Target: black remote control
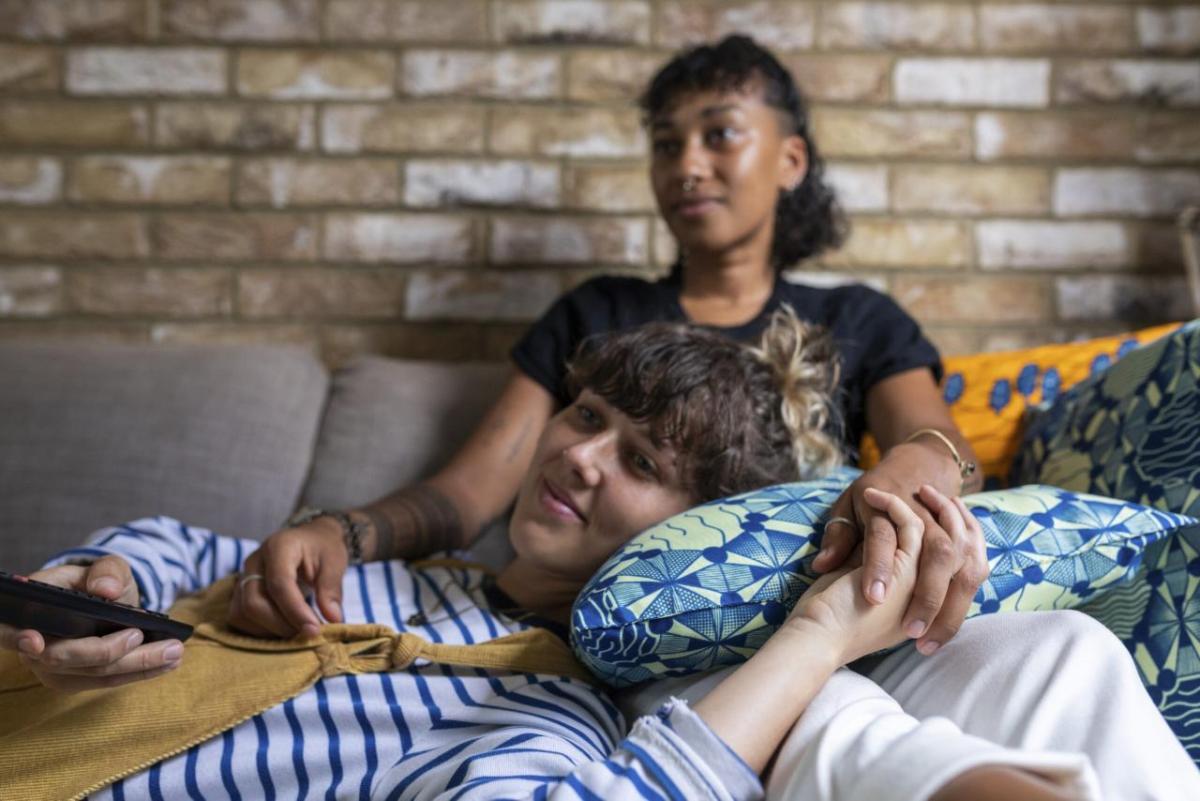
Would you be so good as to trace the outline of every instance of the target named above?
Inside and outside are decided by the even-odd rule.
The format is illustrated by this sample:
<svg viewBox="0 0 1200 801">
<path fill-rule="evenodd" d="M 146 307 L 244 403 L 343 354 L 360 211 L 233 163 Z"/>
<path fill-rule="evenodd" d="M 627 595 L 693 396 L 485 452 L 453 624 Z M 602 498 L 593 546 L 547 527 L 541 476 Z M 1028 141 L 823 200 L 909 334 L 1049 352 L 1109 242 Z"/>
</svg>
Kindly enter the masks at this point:
<svg viewBox="0 0 1200 801">
<path fill-rule="evenodd" d="M 192 626 L 172 619 L 166 615 L 91 595 L 84 592 L 66 589 L 22 576 L 0 571 L 0 622 L 22 629 L 32 629 L 51 637 L 74 638 L 105 635 L 127 628 L 137 628 L 143 631 L 145 642 L 173 639 L 186 640 L 193 631 Z"/>
</svg>

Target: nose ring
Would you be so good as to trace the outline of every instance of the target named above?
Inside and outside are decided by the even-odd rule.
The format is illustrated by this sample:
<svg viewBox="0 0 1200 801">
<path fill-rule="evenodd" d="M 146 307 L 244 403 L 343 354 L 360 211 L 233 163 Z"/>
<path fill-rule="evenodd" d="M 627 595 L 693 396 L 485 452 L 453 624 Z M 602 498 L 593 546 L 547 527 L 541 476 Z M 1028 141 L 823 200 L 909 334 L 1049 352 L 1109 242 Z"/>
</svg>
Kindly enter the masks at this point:
<svg viewBox="0 0 1200 801">
<path fill-rule="evenodd" d="M 695 190 L 697 183 L 695 179 L 691 177 L 683 179 L 682 186 L 682 191 L 685 193 L 690 193 Z"/>
</svg>

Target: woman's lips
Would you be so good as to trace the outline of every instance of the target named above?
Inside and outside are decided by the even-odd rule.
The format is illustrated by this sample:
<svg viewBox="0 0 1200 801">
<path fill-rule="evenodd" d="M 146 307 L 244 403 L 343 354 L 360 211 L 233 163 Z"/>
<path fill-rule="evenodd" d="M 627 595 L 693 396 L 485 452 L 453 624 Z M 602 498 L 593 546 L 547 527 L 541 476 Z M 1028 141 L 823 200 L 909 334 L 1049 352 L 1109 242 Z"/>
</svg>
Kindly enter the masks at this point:
<svg viewBox="0 0 1200 801">
<path fill-rule="evenodd" d="M 720 205 L 721 201 L 715 198 L 697 198 L 678 202 L 674 207 L 677 214 L 682 217 L 689 218 L 700 217 L 714 210 Z"/>
<path fill-rule="evenodd" d="M 584 519 L 567 495 L 544 479 L 542 479 L 539 495 L 539 499 L 544 508 L 545 508 L 557 517 L 567 520 L 583 523 Z"/>
</svg>

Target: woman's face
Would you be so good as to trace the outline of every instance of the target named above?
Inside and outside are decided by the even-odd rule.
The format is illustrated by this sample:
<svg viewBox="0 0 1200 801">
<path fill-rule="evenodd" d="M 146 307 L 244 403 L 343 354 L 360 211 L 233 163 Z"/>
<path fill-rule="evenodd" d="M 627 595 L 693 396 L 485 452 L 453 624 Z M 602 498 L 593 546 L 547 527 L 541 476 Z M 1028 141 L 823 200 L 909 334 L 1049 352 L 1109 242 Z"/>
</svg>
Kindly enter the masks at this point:
<svg viewBox="0 0 1200 801">
<path fill-rule="evenodd" d="M 782 113 L 763 102 L 760 91 L 752 87 L 742 91 L 703 91 L 681 95 L 676 102 L 651 120 L 651 179 L 659 210 L 681 248 L 690 252 L 720 253 L 763 236 L 769 246 L 779 192 L 793 188 L 802 181 L 807 167 L 806 147 L 802 138 L 785 132 Z"/>
<path fill-rule="evenodd" d="M 667 444 L 654 445 L 647 424 L 636 423 L 592 391 L 584 390 L 575 402 L 552 418 L 542 433 L 534 459 L 520 489 L 509 527 L 511 543 L 518 557 L 538 566 L 543 571 L 582 586 L 616 549 L 640 531 L 694 505 L 694 499 L 682 487 L 675 451 Z"/>
</svg>

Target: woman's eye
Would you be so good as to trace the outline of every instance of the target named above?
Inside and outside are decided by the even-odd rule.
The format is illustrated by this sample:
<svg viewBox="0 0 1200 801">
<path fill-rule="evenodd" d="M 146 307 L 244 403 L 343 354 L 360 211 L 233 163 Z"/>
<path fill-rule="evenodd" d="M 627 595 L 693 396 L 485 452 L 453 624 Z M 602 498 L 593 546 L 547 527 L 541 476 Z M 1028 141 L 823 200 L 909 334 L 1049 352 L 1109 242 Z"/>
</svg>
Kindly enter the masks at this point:
<svg viewBox="0 0 1200 801">
<path fill-rule="evenodd" d="M 719 144 L 731 141 L 736 137 L 737 133 L 736 129 L 727 126 L 708 131 L 707 137 L 710 143 Z"/>
<path fill-rule="evenodd" d="M 631 457 L 631 461 L 636 471 L 646 476 L 652 477 L 656 475 L 657 471 L 655 465 L 652 460 L 640 453 L 634 452 Z"/>
<path fill-rule="evenodd" d="M 594 425 L 599 419 L 597 415 L 589 407 L 581 405 L 577 405 L 577 415 L 582 423 L 586 425 Z"/>
<path fill-rule="evenodd" d="M 672 156 L 677 154 L 679 150 L 678 142 L 675 140 L 665 139 L 653 140 L 652 147 L 653 152 L 658 155 L 668 156 Z"/>
</svg>

